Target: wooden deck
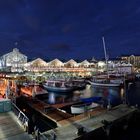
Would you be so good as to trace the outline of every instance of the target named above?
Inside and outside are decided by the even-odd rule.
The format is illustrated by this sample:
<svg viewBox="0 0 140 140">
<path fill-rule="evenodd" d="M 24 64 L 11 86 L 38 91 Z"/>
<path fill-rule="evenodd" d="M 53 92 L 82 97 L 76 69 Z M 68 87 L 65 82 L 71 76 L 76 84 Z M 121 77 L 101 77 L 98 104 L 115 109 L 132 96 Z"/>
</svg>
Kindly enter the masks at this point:
<svg viewBox="0 0 140 140">
<path fill-rule="evenodd" d="M 57 126 L 61 127 L 67 125 L 68 125 L 77 121 L 85 120 L 86 119 L 93 116 L 104 112 L 106 110 L 100 107 L 98 107 L 85 113 L 78 115 L 75 116 L 71 114 L 63 112 L 62 110 L 61 112 L 61 107 L 68 106 L 74 104 L 74 103 L 59 104 L 51 105 L 45 103 L 40 101 L 36 101 L 30 100 L 29 103 L 30 106 L 34 109 L 39 112 L 44 116 L 55 122 L 57 125 Z M 59 109 L 60 107 L 60 111 Z"/>
<path fill-rule="evenodd" d="M 98 107 L 94 109 L 85 113 L 80 114 L 67 119 L 64 119 L 58 122 L 58 123 L 60 127 L 64 126 L 69 125 L 72 123 L 78 122 L 81 121 L 86 120 L 96 115 L 98 115 L 102 113 L 106 112 L 106 109 L 100 108 L 102 107 Z"/>
<path fill-rule="evenodd" d="M 57 127 L 56 129 L 44 132 L 45 135 L 49 137 L 50 136 L 51 136 L 54 132 L 58 140 L 70 140 L 79 138 L 81 137 L 78 134 L 77 136 L 78 127 L 83 127 L 86 132 L 86 134 L 90 133 L 91 135 L 91 132 L 94 133 L 94 131 L 105 126 L 104 125 L 102 122 L 102 120 L 105 120 L 109 122 L 116 123 L 120 121 L 121 120 L 123 121 L 124 117 L 125 119 L 129 116 L 133 116 L 132 115 L 137 109 L 133 107 L 129 107 L 126 105 L 119 105 L 119 106 L 112 108 L 110 111 L 106 110 L 99 109 L 91 111 L 90 117 L 85 117 L 84 119 L 84 115 L 82 119 L 82 116 L 83 114 L 76 116 L 74 117 L 76 118 L 72 118 L 65 120 L 64 120 L 60 122 L 64 127 Z M 81 138 L 81 139 L 85 139 L 83 138 Z"/>
<path fill-rule="evenodd" d="M 13 117 L 15 117 L 13 113 L 11 112 L 7 112 L 9 113 L 0 113 L 0 140 L 6 139 L 7 140 L 14 140 L 18 139 L 23 140 L 23 139 L 25 140 L 25 138 L 28 140 L 29 140 L 29 137 L 28 136 L 24 131 L 21 126 L 17 123 L 16 118 Z"/>
<path fill-rule="evenodd" d="M 67 119 L 73 116 L 73 115 L 66 113 L 65 113 L 61 111 L 55 107 L 54 107 L 51 105 L 44 103 L 40 101 L 35 102 L 31 100 L 30 99 L 29 104 L 33 109 L 34 109 L 39 112 L 44 116 L 48 118 L 57 123 L 62 120 Z"/>
</svg>

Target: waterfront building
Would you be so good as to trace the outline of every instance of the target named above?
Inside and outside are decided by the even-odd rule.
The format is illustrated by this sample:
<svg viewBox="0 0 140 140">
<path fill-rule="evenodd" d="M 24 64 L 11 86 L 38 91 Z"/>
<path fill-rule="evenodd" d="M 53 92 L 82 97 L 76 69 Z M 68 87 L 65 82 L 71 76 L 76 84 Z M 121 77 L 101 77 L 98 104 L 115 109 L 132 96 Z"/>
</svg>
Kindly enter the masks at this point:
<svg viewBox="0 0 140 140">
<path fill-rule="evenodd" d="M 93 57 L 92 58 L 90 61 L 87 61 L 90 63 L 90 67 L 93 68 L 97 68 L 98 64 L 97 65 L 98 61 Z"/>
<path fill-rule="evenodd" d="M 42 72 L 48 71 L 49 72 L 67 72 L 74 73 L 82 75 L 90 74 L 98 71 L 101 72 L 105 72 L 107 69 L 105 61 L 97 61 L 93 56 L 92 60 L 88 61 L 89 60 L 85 60 L 79 63 L 72 59 L 64 63 L 58 59 L 55 59 L 49 62 L 47 62 L 40 58 L 38 58 L 32 61 L 28 62 L 27 61 L 27 56 L 23 54 L 16 48 L 14 48 L 12 52 L 6 54 L 1 57 L 0 58 L 0 68 L 5 70 L 9 70 L 8 69 L 13 72 L 21 72 L 25 70 L 25 71 Z M 126 73 L 132 73 L 133 71 L 133 64 L 134 66 L 138 66 L 140 65 L 139 63 L 140 57 L 132 55 L 129 57 L 122 57 L 121 59 L 117 59 L 109 61 L 108 62 L 108 68 L 109 72 Z"/>
<path fill-rule="evenodd" d="M 97 68 L 99 72 L 104 72 L 106 69 L 106 63 L 104 61 L 101 61 L 97 62 Z"/>
<path fill-rule="evenodd" d="M 48 64 L 49 67 L 53 67 L 54 69 L 54 67 L 59 68 L 60 66 L 60 68 L 64 66 L 64 63 L 62 62 L 58 59 L 53 59 L 55 60 L 50 61 Z"/>
<path fill-rule="evenodd" d="M 90 63 L 94 63 L 94 64 L 98 62 L 93 56 L 90 62 Z"/>
<path fill-rule="evenodd" d="M 112 61 L 108 61 L 108 69 L 109 71 L 113 71 L 115 67 L 115 63 Z"/>
<path fill-rule="evenodd" d="M 64 66 L 68 68 L 73 68 L 71 67 L 75 68 L 73 67 L 78 67 L 78 64 L 75 60 L 71 59 L 65 63 Z"/>
<path fill-rule="evenodd" d="M 113 61 L 108 61 L 108 71 L 111 73 L 116 73 L 125 74 L 129 74 L 133 73 L 133 65 L 132 64 L 123 62 L 123 64 L 121 61 L 116 63 Z M 99 72 L 103 72 L 106 71 L 106 63 L 103 61 L 99 61 L 97 64 L 97 69 Z"/>
<path fill-rule="evenodd" d="M 117 63 L 116 65 L 115 63 L 114 71 L 117 73 L 125 74 L 129 74 L 133 73 L 133 65 L 129 63 Z"/>
<path fill-rule="evenodd" d="M 121 56 L 121 60 L 126 63 L 130 63 L 131 64 L 135 67 L 140 67 L 140 55 L 133 55 L 127 56 L 129 55 L 123 55 L 125 56 Z"/>
<path fill-rule="evenodd" d="M 39 71 L 46 70 L 46 67 L 48 67 L 48 63 L 43 60 L 44 59 L 38 58 L 34 60 L 25 64 L 25 69 L 28 71 Z"/>
<path fill-rule="evenodd" d="M 2 57 L 0 57 L 0 69 L 4 68 L 4 61 Z"/>
<path fill-rule="evenodd" d="M 80 67 L 85 67 L 86 68 L 90 67 L 90 63 L 86 60 L 85 60 L 80 63 L 79 64 Z"/>
<path fill-rule="evenodd" d="M 5 68 L 10 67 L 11 71 L 14 72 L 22 72 L 24 70 L 24 66 L 27 62 L 27 56 L 23 54 L 20 52 L 19 51 L 17 48 L 14 48 L 13 51 L 6 54 L 1 57 L 1 64 L 2 68 Z"/>
</svg>

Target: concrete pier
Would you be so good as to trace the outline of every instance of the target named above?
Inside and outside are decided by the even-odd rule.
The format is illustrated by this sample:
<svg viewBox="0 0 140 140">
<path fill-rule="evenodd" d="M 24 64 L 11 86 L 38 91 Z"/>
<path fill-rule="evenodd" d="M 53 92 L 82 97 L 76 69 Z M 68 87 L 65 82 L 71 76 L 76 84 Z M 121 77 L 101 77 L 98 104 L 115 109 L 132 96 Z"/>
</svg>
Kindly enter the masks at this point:
<svg viewBox="0 0 140 140">
<path fill-rule="evenodd" d="M 82 139 L 86 139 L 88 138 L 88 134 L 90 133 L 90 135 L 94 134 L 94 132 L 100 129 L 105 129 L 106 127 L 106 126 L 103 122 L 103 120 L 111 124 L 116 123 L 121 120 L 128 118 L 137 110 L 135 107 L 129 107 L 126 105 L 122 104 L 116 107 L 115 107 L 108 111 L 109 110 L 103 111 L 103 112 L 99 114 L 95 114 L 90 117 L 88 117 L 83 120 L 78 120 L 74 122 L 70 122 L 65 125 L 66 126 L 56 128 L 56 129 L 45 132 L 44 131 L 44 136 L 45 134 L 47 138 L 51 140 L 54 134 L 56 135 L 57 140 L 65 140 Z M 81 131 L 83 131 L 79 136 L 78 131 L 78 130 L 82 128 L 83 130 Z M 106 130 L 105 130 L 103 131 L 108 131 Z M 87 135 L 87 138 L 86 137 Z"/>
<path fill-rule="evenodd" d="M 29 136 L 26 132 L 25 133 L 23 129 L 18 122 L 17 118 L 16 117 L 12 111 L 10 112 L 4 113 L 0 113 L 0 140 L 31 140 L 31 136 L 30 138 Z"/>
</svg>

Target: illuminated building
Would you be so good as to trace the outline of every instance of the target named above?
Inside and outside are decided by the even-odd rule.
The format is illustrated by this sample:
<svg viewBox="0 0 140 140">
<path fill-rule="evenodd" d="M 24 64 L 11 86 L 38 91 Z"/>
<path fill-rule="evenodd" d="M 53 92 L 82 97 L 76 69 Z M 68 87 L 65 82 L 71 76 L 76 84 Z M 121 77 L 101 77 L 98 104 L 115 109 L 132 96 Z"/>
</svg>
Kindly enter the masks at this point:
<svg viewBox="0 0 140 140">
<path fill-rule="evenodd" d="M 9 67 L 10 67 L 12 72 L 22 72 L 24 70 L 24 66 L 26 62 L 27 64 L 27 56 L 23 54 L 20 52 L 19 51 L 17 48 L 14 48 L 12 52 L 6 54 L 1 57 L 1 63 L 2 67 L 6 67 L 4 68 Z"/>
<path fill-rule="evenodd" d="M 78 63 L 74 60 L 72 59 L 68 61 L 64 64 L 65 67 L 70 68 L 74 67 L 78 67 Z"/>
<path fill-rule="evenodd" d="M 124 62 L 129 63 L 136 67 L 140 67 L 140 55 L 133 55 L 127 56 L 128 55 L 124 56 L 121 56 L 121 60 Z"/>
</svg>

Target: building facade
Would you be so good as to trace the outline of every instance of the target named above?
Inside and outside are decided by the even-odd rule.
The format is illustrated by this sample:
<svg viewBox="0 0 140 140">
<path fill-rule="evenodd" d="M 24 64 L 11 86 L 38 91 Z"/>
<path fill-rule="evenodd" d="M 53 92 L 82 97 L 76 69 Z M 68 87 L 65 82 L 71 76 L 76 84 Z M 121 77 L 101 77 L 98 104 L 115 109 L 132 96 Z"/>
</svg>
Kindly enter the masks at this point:
<svg viewBox="0 0 140 140">
<path fill-rule="evenodd" d="M 12 72 L 22 72 L 24 70 L 24 66 L 27 62 L 27 56 L 23 54 L 20 52 L 19 51 L 17 48 L 14 48 L 12 52 L 6 54 L 1 57 L 1 67 L 5 68 L 10 67 Z"/>
<path fill-rule="evenodd" d="M 140 56 L 136 55 L 132 55 L 128 56 L 122 56 L 121 59 L 123 62 L 132 64 L 132 65 L 136 67 L 140 67 Z"/>
</svg>

